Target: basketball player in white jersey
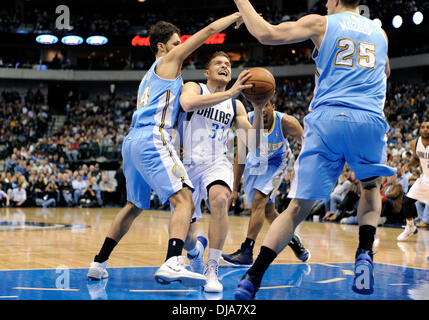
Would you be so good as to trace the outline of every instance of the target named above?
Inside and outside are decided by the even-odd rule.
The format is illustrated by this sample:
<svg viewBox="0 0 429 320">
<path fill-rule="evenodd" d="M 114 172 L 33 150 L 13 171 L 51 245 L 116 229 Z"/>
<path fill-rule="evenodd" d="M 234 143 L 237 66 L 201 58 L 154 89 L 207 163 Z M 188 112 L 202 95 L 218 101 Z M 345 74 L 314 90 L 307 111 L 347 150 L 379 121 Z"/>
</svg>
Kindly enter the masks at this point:
<svg viewBox="0 0 429 320">
<path fill-rule="evenodd" d="M 208 259 L 204 269 L 204 274 L 207 279 L 204 289 L 205 292 L 223 292 L 223 286 L 218 279 L 218 266 L 222 250 L 228 231 L 228 203 L 233 187 L 233 167 L 227 157 L 227 144 L 231 128 L 249 130 L 263 128 L 262 106 L 266 103 L 264 102 L 254 106 L 255 119 L 253 127 L 249 122 L 247 113 L 241 101 L 235 99 L 235 87 L 242 89 L 251 87 L 251 85 L 245 86 L 239 81 L 235 83 L 231 90 L 225 90 L 231 79 L 231 63 L 228 55 L 223 52 L 215 52 L 208 63 L 204 74 L 207 79 L 206 84 L 193 82 L 186 83 L 183 87 L 180 99 L 181 107 L 186 112 L 179 114 L 179 124 L 178 129 L 182 139 L 183 151 L 183 162 L 186 170 L 194 187 L 193 198 L 195 208 L 194 219 L 198 221 L 201 217 L 201 201 L 203 197 L 210 210 L 210 218 L 208 234 Z M 201 272 L 204 265 L 203 255 L 207 240 L 203 237 L 196 237 L 194 224 L 191 224 L 190 232 L 184 247 L 188 252 L 192 271 Z"/>
<path fill-rule="evenodd" d="M 405 196 L 404 203 L 404 208 L 406 219 L 406 224 L 405 229 L 397 238 L 398 241 L 403 241 L 409 239 L 412 235 L 417 234 L 418 230 L 414 222 L 415 204 L 417 200 L 426 204 L 429 205 L 429 121 L 423 121 L 420 127 L 419 134 L 420 136 L 413 140 L 411 146 L 413 153 L 412 160 L 401 169 L 405 172 L 410 169 L 414 168 L 420 164 L 422 170 L 422 174 L 416 181 Z"/>
<path fill-rule="evenodd" d="M 183 61 L 213 35 L 233 24 L 238 28 L 242 21 L 240 13 L 235 13 L 214 21 L 182 43 L 180 39 L 180 30 L 170 23 L 161 20 L 150 28 L 150 47 L 156 59 L 141 81 L 138 94 L 138 108 L 134 111 L 130 131 L 124 141 L 122 152 L 127 189 L 127 203 L 118 213 L 109 230 L 101 249 L 91 264 L 87 274 L 88 278 L 98 280 L 109 277 L 106 268 L 110 254 L 121 239 L 128 231 L 134 220 L 143 210 L 150 207 L 150 189 L 154 190 L 164 204 L 169 202 L 175 209 L 170 218 L 168 247 L 165 261 L 154 275 L 157 282 L 164 284 L 178 282 L 187 287 L 203 285 L 206 281 L 205 276 L 186 269 L 182 253 L 194 208 L 192 200 L 192 185 L 171 141 L 171 133 L 176 122 L 180 106 L 179 99 L 183 82 L 181 72 Z M 239 75 L 240 81 L 246 81 L 246 70 Z M 233 93 L 238 95 L 240 90 Z"/>
</svg>

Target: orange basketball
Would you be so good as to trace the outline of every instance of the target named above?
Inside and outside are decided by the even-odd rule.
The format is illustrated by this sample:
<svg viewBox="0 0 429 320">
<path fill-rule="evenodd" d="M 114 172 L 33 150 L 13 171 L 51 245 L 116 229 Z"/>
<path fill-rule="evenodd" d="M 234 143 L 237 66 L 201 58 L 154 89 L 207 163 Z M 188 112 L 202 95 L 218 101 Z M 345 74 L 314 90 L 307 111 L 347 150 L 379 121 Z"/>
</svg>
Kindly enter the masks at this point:
<svg viewBox="0 0 429 320">
<path fill-rule="evenodd" d="M 244 89 L 242 92 L 246 99 L 251 101 L 258 102 L 263 100 L 267 100 L 272 97 L 275 91 L 276 84 L 275 79 L 271 72 L 265 68 L 256 67 L 248 70 L 251 75 L 251 77 L 243 84 L 247 85 L 252 83 L 253 87 L 248 89 Z"/>
</svg>

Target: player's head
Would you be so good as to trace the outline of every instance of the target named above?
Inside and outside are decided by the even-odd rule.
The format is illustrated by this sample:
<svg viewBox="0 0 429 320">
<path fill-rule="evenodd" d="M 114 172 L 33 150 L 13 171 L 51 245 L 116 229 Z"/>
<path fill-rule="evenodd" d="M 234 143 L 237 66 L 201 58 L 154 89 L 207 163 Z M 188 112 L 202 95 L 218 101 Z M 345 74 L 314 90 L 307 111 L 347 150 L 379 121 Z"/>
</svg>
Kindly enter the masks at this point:
<svg viewBox="0 0 429 320">
<path fill-rule="evenodd" d="M 205 75 L 208 80 L 213 81 L 219 82 L 227 84 L 231 81 L 231 63 L 230 58 L 228 54 L 222 51 L 218 51 L 213 54 L 209 60 L 206 65 Z"/>
<path fill-rule="evenodd" d="M 174 25 L 168 22 L 160 21 L 150 27 L 149 36 L 150 48 L 153 53 L 157 56 L 161 56 L 167 53 L 177 45 L 181 44 L 180 36 L 181 34 L 180 29 Z"/>
<path fill-rule="evenodd" d="M 267 102 L 263 109 L 263 116 L 264 128 L 267 129 L 271 129 L 267 127 L 269 127 L 271 126 L 273 121 L 274 121 L 274 114 L 275 106 L 274 104 L 271 100 Z"/>
<path fill-rule="evenodd" d="M 359 6 L 360 0 L 327 0 L 326 7 L 328 11 L 328 15 L 337 13 L 338 8 L 341 7 L 349 9 L 354 10 Z"/>
<path fill-rule="evenodd" d="M 420 136 L 425 139 L 429 139 L 429 121 L 423 121 L 421 124 L 419 132 Z"/>
</svg>

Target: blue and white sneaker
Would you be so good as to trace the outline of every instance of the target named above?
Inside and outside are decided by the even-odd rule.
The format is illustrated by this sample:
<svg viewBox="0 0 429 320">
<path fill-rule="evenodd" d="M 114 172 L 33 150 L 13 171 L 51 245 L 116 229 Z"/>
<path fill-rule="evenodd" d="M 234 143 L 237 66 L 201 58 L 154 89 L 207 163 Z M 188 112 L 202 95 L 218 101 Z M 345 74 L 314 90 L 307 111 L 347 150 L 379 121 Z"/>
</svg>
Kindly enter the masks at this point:
<svg viewBox="0 0 429 320">
<path fill-rule="evenodd" d="M 259 289 L 262 278 L 263 277 L 259 277 L 251 276 L 246 272 L 244 276 L 241 279 L 237 287 L 234 292 L 235 301 L 236 300 L 253 300 L 255 297 L 256 293 Z"/>
<path fill-rule="evenodd" d="M 173 282 L 178 282 L 186 287 L 199 287 L 203 286 L 206 282 L 207 278 L 202 274 L 192 272 L 186 269 L 185 262 L 185 257 L 181 256 L 173 256 L 164 262 L 156 272 L 154 276 L 156 281 L 161 284 L 167 285 Z"/>
<path fill-rule="evenodd" d="M 368 295 L 372 294 L 374 291 L 374 271 L 373 258 L 373 253 L 370 251 L 358 248 L 356 254 L 356 258 L 354 270 L 354 274 L 355 274 L 352 287 L 353 291 L 359 294 Z"/>
<path fill-rule="evenodd" d="M 199 253 L 195 256 L 191 256 L 188 252 L 187 257 L 189 259 L 191 272 L 194 272 L 202 274 L 204 270 L 204 253 L 206 246 L 207 248 L 208 239 L 203 236 L 198 236 L 197 239 L 196 246 L 200 247 L 199 248 Z"/>
</svg>

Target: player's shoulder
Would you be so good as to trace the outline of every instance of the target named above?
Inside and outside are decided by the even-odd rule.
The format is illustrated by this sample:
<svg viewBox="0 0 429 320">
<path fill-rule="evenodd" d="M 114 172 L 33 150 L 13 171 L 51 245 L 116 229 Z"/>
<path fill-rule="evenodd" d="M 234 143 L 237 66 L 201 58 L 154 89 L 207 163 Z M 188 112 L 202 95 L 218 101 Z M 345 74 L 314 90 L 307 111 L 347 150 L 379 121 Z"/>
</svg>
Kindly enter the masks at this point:
<svg viewBox="0 0 429 320">
<path fill-rule="evenodd" d="M 310 23 L 326 23 L 326 15 L 314 14 L 309 14 L 302 17 L 301 20 L 306 21 Z"/>
<path fill-rule="evenodd" d="M 183 86 L 183 89 L 188 89 L 196 91 L 201 91 L 201 87 L 199 83 L 192 81 L 187 81 L 189 82 L 185 82 Z"/>
</svg>

